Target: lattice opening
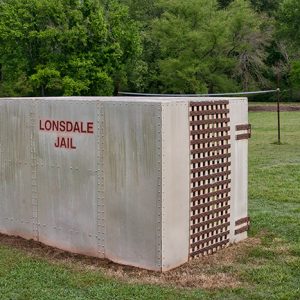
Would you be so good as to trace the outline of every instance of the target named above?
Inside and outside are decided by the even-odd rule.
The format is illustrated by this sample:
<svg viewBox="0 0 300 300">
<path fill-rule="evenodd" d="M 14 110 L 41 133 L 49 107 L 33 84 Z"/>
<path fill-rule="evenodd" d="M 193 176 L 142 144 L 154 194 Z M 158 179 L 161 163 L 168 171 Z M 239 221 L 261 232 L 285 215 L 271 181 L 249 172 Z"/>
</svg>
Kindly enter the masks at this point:
<svg viewBox="0 0 300 300">
<path fill-rule="evenodd" d="M 230 195 L 230 165 L 230 134 L 228 101 L 212 101 L 210 102 L 194 102 L 190 103 L 190 153 L 191 161 L 190 196 L 191 200 L 190 231 L 190 257 L 213 253 L 220 248 L 225 246 L 229 241 Z"/>
</svg>

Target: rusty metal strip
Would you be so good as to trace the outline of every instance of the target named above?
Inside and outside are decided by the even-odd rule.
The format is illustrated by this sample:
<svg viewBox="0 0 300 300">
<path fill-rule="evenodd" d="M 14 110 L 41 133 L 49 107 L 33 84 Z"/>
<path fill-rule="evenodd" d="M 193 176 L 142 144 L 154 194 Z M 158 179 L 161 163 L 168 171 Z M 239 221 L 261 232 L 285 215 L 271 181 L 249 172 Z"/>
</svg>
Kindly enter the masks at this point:
<svg viewBox="0 0 300 300">
<path fill-rule="evenodd" d="M 224 127 L 214 128 L 204 129 L 192 130 L 190 133 L 191 136 L 195 135 L 199 135 L 213 133 L 228 132 L 230 131 L 230 127 L 228 126 Z"/>
<path fill-rule="evenodd" d="M 190 111 L 190 116 L 197 116 L 210 115 L 225 114 L 229 113 L 229 109 L 211 109 L 213 110 L 208 110 L 194 111 Z"/>
<path fill-rule="evenodd" d="M 207 157 L 200 158 L 191 160 L 192 165 L 193 164 L 206 162 L 211 161 L 219 160 L 221 159 L 230 158 L 231 154 L 229 153 L 225 153 L 227 154 L 219 154 Z"/>
<path fill-rule="evenodd" d="M 249 230 L 250 226 L 249 225 L 245 225 L 247 226 L 244 226 L 240 228 L 235 230 L 235 235 L 240 234 Z"/>
<path fill-rule="evenodd" d="M 217 100 L 213 101 L 208 101 L 190 102 L 190 106 L 194 107 L 194 106 L 198 107 L 200 106 L 204 106 L 221 105 L 228 105 L 229 103 L 229 101 L 227 100 Z"/>
<path fill-rule="evenodd" d="M 199 241 L 195 242 L 191 244 L 191 248 L 197 247 L 204 244 L 217 239 L 225 236 L 229 234 L 229 229 L 228 231 L 222 232 L 218 234 L 212 236 Z"/>
<path fill-rule="evenodd" d="M 195 149 L 192 149 L 191 152 L 192 155 L 196 154 L 200 154 L 210 152 L 226 150 L 230 149 L 230 145 L 228 144 L 224 145 L 220 145 L 211 147 Z"/>
<path fill-rule="evenodd" d="M 204 120 L 190 121 L 190 126 L 192 126 L 207 125 L 214 124 L 227 123 L 231 120 L 228 118 L 220 118 L 216 119 L 210 119 Z"/>
<path fill-rule="evenodd" d="M 218 196 L 223 194 L 226 195 L 230 192 L 230 188 L 225 188 L 227 189 L 223 189 L 209 193 L 202 195 L 198 195 L 200 196 L 193 197 L 192 202 L 198 201 L 204 199 L 210 198 L 214 196 Z"/>
<path fill-rule="evenodd" d="M 198 229 L 209 224 L 224 220 L 226 220 L 227 223 L 227 219 L 231 216 L 230 215 L 229 213 L 215 218 L 210 219 L 206 221 L 203 221 L 203 222 L 191 225 L 191 230 L 196 229 Z"/>
<path fill-rule="evenodd" d="M 202 235 L 212 233 L 210 232 L 214 232 L 222 229 L 225 228 L 230 225 L 230 222 L 225 222 L 227 223 L 224 223 L 214 227 L 206 229 L 207 230 L 202 230 L 199 232 L 195 233 L 191 235 L 191 239 L 194 239 Z"/>
<path fill-rule="evenodd" d="M 223 203 L 227 205 L 227 204 L 230 199 L 230 197 L 227 197 L 223 198 L 211 201 L 197 205 L 193 206 L 191 210 L 192 210 L 192 212 L 215 205 L 217 205 L 221 203 Z"/>
<path fill-rule="evenodd" d="M 236 135 L 236 140 L 240 140 L 247 139 L 251 138 L 251 125 L 249 124 L 242 124 L 240 125 L 236 125 L 236 130 L 238 131 L 245 130 L 249 131 L 247 133 L 241 134 Z"/>
<path fill-rule="evenodd" d="M 227 180 L 219 181 L 212 183 L 191 188 L 191 192 L 193 193 L 195 192 L 204 190 L 213 188 L 222 186 L 227 185 L 232 181 L 229 179 L 225 179 Z"/>
<path fill-rule="evenodd" d="M 192 145 L 197 144 L 203 144 L 213 142 L 221 142 L 226 140 L 230 140 L 230 136 L 220 136 L 218 137 L 214 137 L 202 139 L 191 140 L 190 144 Z"/>
<path fill-rule="evenodd" d="M 251 124 L 243 124 L 239 125 L 236 125 L 236 129 L 237 131 L 246 130 L 250 130 L 251 128 Z"/>
<path fill-rule="evenodd" d="M 236 136 L 236 140 L 240 140 L 249 139 L 251 138 L 251 133 L 248 133 L 244 134 L 240 134 Z"/>
<path fill-rule="evenodd" d="M 202 176 L 198 176 L 194 178 L 191 179 L 191 183 L 192 183 L 214 179 L 221 177 L 229 176 L 232 173 L 230 172 L 232 171 L 228 170 L 223 172 L 218 172 L 213 174 Z"/>
<path fill-rule="evenodd" d="M 208 216 L 213 215 L 220 212 L 224 212 L 230 209 L 230 205 L 228 205 L 218 208 L 205 212 L 195 215 L 190 217 L 190 220 L 195 220 Z"/>
<path fill-rule="evenodd" d="M 202 172 L 215 169 L 224 168 L 228 168 L 230 166 L 230 162 L 224 162 L 226 163 L 213 164 L 208 166 L 204 166 L 199 168 L 196 168 L 191 170 L 191 174 Z"/>
<path fill-rule="evenodd" d="M 236 226 L 241 225 L 245 223 L 248 223 L 250 221 L 250 217 L 244 217 L 246 218 L 242 218 L 236 221 L 235 220 L 235 224 Z"/>
<path fill-rule="evenodd" d="M 190 256 L 194 257 L 195 256 L 200 255 L 198 254 L 202 254 L 209 251 L 210 250 L 216 249 L 216 251 L 218 247 L 221 247 L 227 245 L 229 243 L 229 239 L 225 239 L 227 240 L 221 241 L 219 242 L 204 248 L 198 250 L 190 254 Z"/>
</svg>

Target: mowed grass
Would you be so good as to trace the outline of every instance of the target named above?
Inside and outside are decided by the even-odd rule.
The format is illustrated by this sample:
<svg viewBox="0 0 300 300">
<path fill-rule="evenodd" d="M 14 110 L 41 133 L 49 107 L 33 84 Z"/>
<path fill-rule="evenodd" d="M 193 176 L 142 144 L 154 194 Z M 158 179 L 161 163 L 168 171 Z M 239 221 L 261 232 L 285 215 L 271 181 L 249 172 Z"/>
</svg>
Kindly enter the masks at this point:
<svg viewBox="0 0 300 300">
<path fill-rule="evenodd" d="M 248 102 L 249 106 L 277 106 L 277 101 L 276 103 L 275 97 L 273 101 L 265 102 L 260 102 L 250 101 Z M 286 102 L 280 101 L 280 106 L 300 106 L 300 102 Z"/>
<path fill-rule="evenodd" d="M 0 244 L 0 299 L 28 300 L 33 299 L 39 300 L 54 299 L 157 299 L 300 299 L 300 112 L 290 112 L 282 113 L 282 139 L 283 145 L 276 145 L 276 114 L 268 112 L 250 113 L 250 121 L 253 127 L 253 135 L 250 141 L 249 174 L 249 211 L 252 221 L 250 235 L 256 242 L 243 253 L 234 264 L 227 268 L 211 270 L 213 272 L 223 272 L 234 275 L 239 281 L 241 285 L 236 288 L 229 288 L 208 290 L 200 289 L 183 289 L 145 284 L 132 284 L 113 279 L 96 269 L 80 268 L 75 264 L 64 262 L 53 262 L 47 258 L 31 256 L 28 252 Z"/>
</svg>

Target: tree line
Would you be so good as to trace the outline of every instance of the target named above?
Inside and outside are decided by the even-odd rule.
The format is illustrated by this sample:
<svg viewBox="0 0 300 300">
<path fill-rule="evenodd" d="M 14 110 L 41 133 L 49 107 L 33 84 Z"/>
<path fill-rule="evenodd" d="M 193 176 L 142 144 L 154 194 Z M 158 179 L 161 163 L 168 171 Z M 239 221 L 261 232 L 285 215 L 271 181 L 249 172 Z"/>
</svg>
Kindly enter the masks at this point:
<svg viewBox="0 0 300 300">
<path fill-rule="evenodd" d="M 114 95 L 121 91 L 156 93 L 216 93 L 259 90 L 279 87 L 290 91 L 286 96 L 296 98 L 300 87 L 300 58 L 299 54 L 300 34 L 300 0 L 294 0 L 116 0 L 0 0 L 0 96 Z"/>
</svg>

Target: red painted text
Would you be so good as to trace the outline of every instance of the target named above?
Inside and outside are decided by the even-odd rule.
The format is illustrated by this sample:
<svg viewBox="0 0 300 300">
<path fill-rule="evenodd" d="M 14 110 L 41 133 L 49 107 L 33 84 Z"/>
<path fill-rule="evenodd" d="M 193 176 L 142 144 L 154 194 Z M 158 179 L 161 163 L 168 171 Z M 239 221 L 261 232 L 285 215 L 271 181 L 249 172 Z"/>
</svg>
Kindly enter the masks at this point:
<svg viewBox="0 0 300 300">
<path fill-rule="evenodd" d="M 59 120 L 39 120 L 39 127 L 40 131 L 54 132 L 65 133 L 73 133 L 90 134 L 94 134 L 94 123 L 92 122 L 73 121 Z M 69 136 L 65 137 L 61 136 L 58 136 L 54 144 L 54 148 L 76 149 L 73 138 Z"/>
</svg>

